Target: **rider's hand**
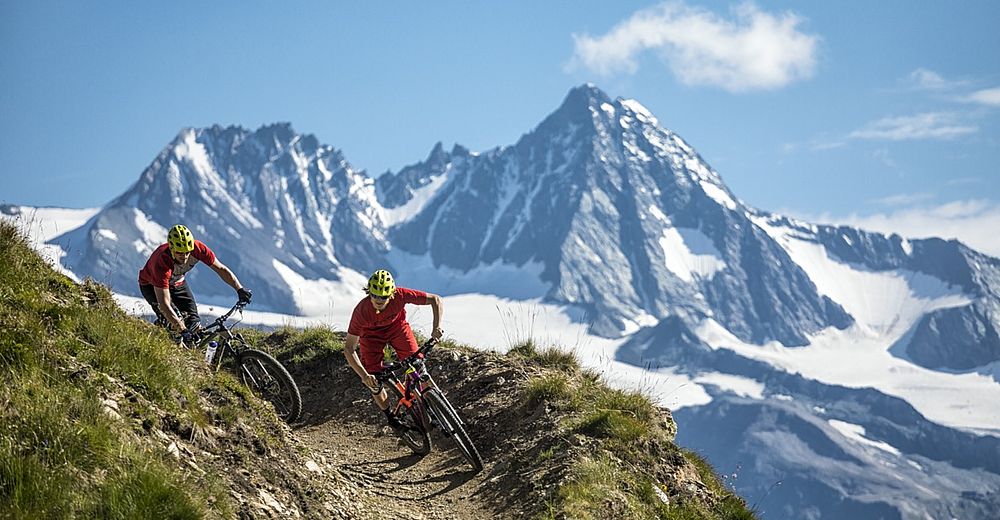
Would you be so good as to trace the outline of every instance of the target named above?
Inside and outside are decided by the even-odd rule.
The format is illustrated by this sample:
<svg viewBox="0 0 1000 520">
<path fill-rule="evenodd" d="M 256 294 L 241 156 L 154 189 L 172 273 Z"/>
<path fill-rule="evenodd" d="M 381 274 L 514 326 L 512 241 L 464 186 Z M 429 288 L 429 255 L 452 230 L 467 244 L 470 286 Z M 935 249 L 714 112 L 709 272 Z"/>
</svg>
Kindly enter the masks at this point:
<svg viewBox="0 0 1000 520">
<path fill-rule="evenodd" d="M 244 287 L 240 287 L 242 288 L 237 289 L 237 294 L 239 299 L 239 303 L 243 304 L 247 304 L 251 302 L 252 296 L 252 292 Z"/>
<path fill-rule="evenodd" d="M 375 391 L 378 387 L 378 383 L 375 377 L 371 373 L 367 373 L 361 377 L 362 381 L 370 390 Z"/>
<path fill-rule="evenodd" d="M 190 329 L 186 329 L 180 332 L 180 336 L 182 341 L 185 345 L 190 346 L 194 343 L 194 332 Z"/>
<path fill-rule="evenodd" d="M 443 336 L 444 335 L 444 331 L 442 328 L 438 327 L 439 328 L 435 328 L 432 332 L 431 337 L 436 340 L 440 340 Z"/>
</svg>

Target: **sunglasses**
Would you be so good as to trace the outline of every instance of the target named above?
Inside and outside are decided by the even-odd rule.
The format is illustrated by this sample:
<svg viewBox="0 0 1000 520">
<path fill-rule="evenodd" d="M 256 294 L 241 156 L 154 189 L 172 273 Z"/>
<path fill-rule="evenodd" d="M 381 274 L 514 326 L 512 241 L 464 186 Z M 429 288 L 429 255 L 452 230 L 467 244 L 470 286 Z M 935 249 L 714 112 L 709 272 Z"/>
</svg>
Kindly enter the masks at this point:
<svg viewBox="0 0 1000 520">
<path fill-rule="evenodd" d="M 382 302 L 380 301 L 385 301 L 389 299 L 389 296 L 380 296 L 372 294 L 368 295 L 375 301 Z"/>
</svg>

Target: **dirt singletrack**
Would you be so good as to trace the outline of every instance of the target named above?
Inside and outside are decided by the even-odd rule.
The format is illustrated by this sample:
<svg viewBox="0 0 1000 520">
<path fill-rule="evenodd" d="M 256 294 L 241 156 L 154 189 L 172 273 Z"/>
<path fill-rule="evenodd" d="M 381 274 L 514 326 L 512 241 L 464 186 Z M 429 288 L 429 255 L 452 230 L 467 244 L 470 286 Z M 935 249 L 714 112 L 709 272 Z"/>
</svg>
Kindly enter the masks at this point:
<svg viewBox="0 0 1000 520">
<path fill-rule="evenodd" d="M 436 430 L 432 432 L 433 450 L 425 456 L 415 455 L 386 424 L 367 391 L 339 352 L 297 363 L 282 359 L 299 385 L 303 400 L 303 417 L 292 427 L 296 436 L 313 455 L 318 471 L 344 483 L 332 491 L 356 505 L 341 516 L 355 518 L 445 519 L 522 518 L 534 516 L 544 505 L 536 492 L 546 487 L 519 475 L 516 469 L 552 439 L 526 441 L 526 435 L 556 430 L 543 415 L 519 405 L 516 386 L 527 381 L 529 374 L 496 354 L 436 349 L 427 361 L 432 374 L 467 423 L 467 430 L 484 458 L 484 469 L 475 474 L 453 441 Z M 532 429 L 519 427 L 526 420 L 533 423 Z"/>
<path fill-rule="evenodd" d="M 302 442 L 319 455 L 321 463 L 327 471 L 336 472 L 368 496 L 364 501 L 372 518 L 490 518 L 495 516 L 491 507 L 481 502 L 477 492 L 487 479 L 490 467 L 476 474 L 447 439 L 435 434 L 434 440 L 437 445 L 425 456 L 414 455 L 399 439 L 390 428 L 379 425 L 378 421 L 350 420 L 339 420 L 335 418 L 314 426 L 304 426 L 296 432 Z M 363 400 L 358 400 L 350 404 L 361 409 L 366 409 L 374 419 L 383 419 L 374 414 L 374 405 Z"/>
</svg>

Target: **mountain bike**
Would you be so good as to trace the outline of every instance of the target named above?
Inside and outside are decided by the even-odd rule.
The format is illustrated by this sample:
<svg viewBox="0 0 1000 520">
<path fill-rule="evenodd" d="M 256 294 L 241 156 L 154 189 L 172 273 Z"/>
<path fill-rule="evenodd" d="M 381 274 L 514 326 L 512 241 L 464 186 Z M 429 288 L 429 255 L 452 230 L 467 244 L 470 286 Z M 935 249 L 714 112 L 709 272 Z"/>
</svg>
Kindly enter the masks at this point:
<svg viewBox="0 0 1000 520">
<path fill-rule="evenodd" d="M 208 325 L 194 331 L 189 347 L 206 352 L 205 360 L 216 372 L 221 368 L 224 362 L 252 392 L 272 404 L 278 416 L 288 424 L 297 420 L 302 410 L 302 402 L 299 390 L 294 380 L 285 367 L 269 354 L 259 350 L 252 349 L 241 334 L 233 331 L 232 326 L 226 323 L 236 311 L 242 312 L 247 303 L 238 301 L 229 311 Z"/>
<path fill-rule="evenodd" d="M 466 461 L 471 464 L 476 473 L 483 469 L 482 458 L 467 432 L 460 416 L 427 370 L 424 358 L 438 342 L 432 337 L 411 356 L 384 366 L 382 370 L 373 374 L 380 386 L 390 388 L 393 413 L 402 425 L 398 432 L 404 443 L 416 453 L 422 455 L 428 454 L 432 447 L 431 430 L 436 427 L 446 436 L 454 440 Z"/>
</svg>

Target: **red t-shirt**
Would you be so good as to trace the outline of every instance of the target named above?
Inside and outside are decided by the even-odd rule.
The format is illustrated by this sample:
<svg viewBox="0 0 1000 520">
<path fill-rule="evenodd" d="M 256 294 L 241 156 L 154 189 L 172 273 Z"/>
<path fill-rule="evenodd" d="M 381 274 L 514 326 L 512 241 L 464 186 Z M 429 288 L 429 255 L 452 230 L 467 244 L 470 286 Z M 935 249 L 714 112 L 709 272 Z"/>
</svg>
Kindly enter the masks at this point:
<svg viewBox="0 0 1000 520">
<path fill-rule="evenodd" d="M 138 281 L 140 285 L 151 285 L 155 287 L 168 288 L 184 284 L 184 275 L 189 271 L 200 261 L 208 265 L 214 264 L 216 257 L 213 251 L 200 241 L 194 239 L 194 249 L 186 262 L 179 265 L 170 254 L 169 244 L 163 244 L 156 249 L 139 272 Z"/>
<path fill-rule="evenodd" d="M 406 318 L 405 304 L 426 304 L 427 292 L 405 288 L 397 287 L 393 297 L 382 311 L 377 312 L 367 296 L 355 306 L 348 329 L 348 334 L 371 340 L 388 342 L 395 333 L 401 330 Z"/>
</svg>

